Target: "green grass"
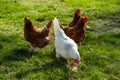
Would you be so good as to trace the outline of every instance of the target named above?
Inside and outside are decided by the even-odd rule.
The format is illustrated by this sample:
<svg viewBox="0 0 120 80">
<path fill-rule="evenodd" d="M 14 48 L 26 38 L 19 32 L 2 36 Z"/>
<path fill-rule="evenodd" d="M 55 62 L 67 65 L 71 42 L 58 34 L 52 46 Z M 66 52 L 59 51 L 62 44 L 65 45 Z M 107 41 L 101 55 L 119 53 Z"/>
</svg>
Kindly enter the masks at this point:
<svg viewBox="0 0 120 80">
<path fill-rule="evenodd" d="M 41 80 L 72 80 L 76 79 L 77 80 L 120 80 L 120 5 L 120 1 L 118 0 L 25 0 L 18 0 L 14 1 L 10 0 L 0 0 L 0 79 L 3 80 L 32 80 L 36 79 Z M 54 19 L 54 17 L 57 17 L 61 23 L 65 26 L 67 26 L 71 21 L 72 20 L 75 9 L 79 7 L 81 10 L 81 15 L 83 16 L 87 15 L 89 17 L 89 21 L 87 25 L 91 27 L 91 29 L 86 31 L 86 37 L 82 44 L 78 49 L 80 53 L 82 63 L 78 66 L 78 72 L 74 73 L 67 68 L 63 65 L 59 63 L 58 62 L 55 56 L 54 43 L 54 34 L 52 30 L 51 37 L 52 35 L 52 40 L 49 45 L 42 49 L 38 49 L 38 51 L 32 51 L 30 47 L 30 44 L 24 40 L 23 35 L 23 30 L 24 24 L 23 20 L 25 16 L 29 17 L 33 22 L 33 24 L 39 27 L 43 27 L 50 19 Z"/>
</svg>

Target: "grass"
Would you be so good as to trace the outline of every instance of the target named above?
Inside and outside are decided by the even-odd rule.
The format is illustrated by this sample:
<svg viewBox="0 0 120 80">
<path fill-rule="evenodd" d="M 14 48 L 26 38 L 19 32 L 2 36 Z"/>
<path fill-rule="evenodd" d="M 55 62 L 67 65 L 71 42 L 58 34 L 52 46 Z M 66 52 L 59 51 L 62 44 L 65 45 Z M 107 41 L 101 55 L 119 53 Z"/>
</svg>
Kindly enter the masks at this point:
<svg viewBox="0 0 120 80">
<path fill-rule="evenodd" d="M 21 0 L 0 0 L 0 79 L 3 80 L 31 80 L 35 79 L 42 80 L 75 80 L 73 79 L 82 80 L 120 80 L 120 25 L 120 1 L 118 0 L 84 0 L 25 0 L 27 1 Z M 51 36 L 53 37 L 52 40 L 49 45 L 44 48 L 37 51 L 32 51 L 30 47 L 30 44 L 24 40 L 23 35 L 23 29 L 24 25 L 23 20 L 25 16 L 29 17 L 33 22 L 33 24 L 39 27 L 41 27 L 45 25 L 48 20 L 52 19 L 56 16 L 65 27 L 69 24 L 72 19 L 75 9 L 79 7 L 81 10 L 81 14 L 82 16 L 87 15 L 89 18 L 88 26 L 92 27 L 89 31 L 88 28 L 86 32 L 86 37 L 84 41 L 81 46 L 78 45 L 82 63 L 78 67 L 78 72 L 76 73 L 71 72 L 70 70 L 59 63 L 58 62 L 55 56 L 54 45 L 54 34 L 52 30 Z"/>
</svg>

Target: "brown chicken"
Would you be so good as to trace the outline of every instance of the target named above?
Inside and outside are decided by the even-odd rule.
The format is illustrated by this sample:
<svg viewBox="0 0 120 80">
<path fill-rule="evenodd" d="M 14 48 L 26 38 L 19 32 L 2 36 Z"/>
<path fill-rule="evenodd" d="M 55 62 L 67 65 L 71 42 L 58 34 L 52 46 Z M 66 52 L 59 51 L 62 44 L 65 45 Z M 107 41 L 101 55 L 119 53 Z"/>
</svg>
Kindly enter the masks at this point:
<svg viewBox="0 0 120 80">
<path fill-rule="evenodd" d="M 42 29 L 36 28 L 38 27 L 33 26 L 31 20 L 25 17 L 24 20 L 24 37 L 26 41 L 30 42 L 32 47 L 35 47 L 42 48 L 47 45 L 50 41 L 51 40 L 49 35 L 51 31 L 52 24 L 52 20 L 49 21 L 46 26 Z"/>
<path fill-rule="evenodd" d="M 76 24 L 80 17 L 80 10 L 81 9 L 77 8 L 74 14 L 74 17 L 72 21 L 69 25 L 69 27 L 72 27 Z"/>
<path fill-rule="evenodd" d="M 77 44 L 83 41 L 84 37 L 85 37 L 85 33 L 86 27 L 85 26 L 88 20 L 88 18 L 89 17 L 85 16 L 81 18 L 79 18 L 79 19 L 75 25 L 71 27 L 65 28 L 61 25 L 60 25 L 63 30 L 64 30 L 65 34 L 75 41 Z"/>
</svg>

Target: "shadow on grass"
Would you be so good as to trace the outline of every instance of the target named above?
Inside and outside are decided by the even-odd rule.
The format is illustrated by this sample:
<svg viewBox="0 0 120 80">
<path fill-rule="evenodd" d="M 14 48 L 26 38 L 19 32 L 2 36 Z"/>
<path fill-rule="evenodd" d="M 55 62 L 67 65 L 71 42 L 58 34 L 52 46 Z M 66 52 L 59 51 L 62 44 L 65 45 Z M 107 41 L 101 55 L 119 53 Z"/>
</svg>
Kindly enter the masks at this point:
<svg viewBox="0 0 120 80">
<path fill-rule="evenodd" d="M 15 49 L 10 52 L 10 54 L 6 55 L 2 61 L 3 62 L 17 61 L 21 61 L 27 58 L 33 57 L 31 56 L 37 54 L 35 51 L 31 51 L 27 48 L 21 48 L 19 49 Z"/>
<path fill-rule="evenodd" d="M 2 57 L 1 55 L 0 63 L 14 61 L 18 61 L 26 59 L 24 58 L 29 58 L 33 55 L 37 54 L 38 53 L 32 50 L 31 51 L 29 46 L 28 48 L 28 46 L 25 42 L 25 41 L 21 39 L 22 38 L 17 36 L 19 35 L 13 34 L 15 35 L 9 34 L 11 35 L 7 34 L 4 34 L 0 32 L 0 34 L 3 34 L 0 36 L 0 40 L 1 44 L 0 42 L 0 48 L 4 48 L 1 50 L 4 52 L 0 53 L 4 55 Z"/>
<path fill-rule="evenodd" d="M 40 66 L 40 67 L 37 67 L 30 70 L 27 70 L 27 71 L 22 71 L 22 72 L 16 74 L 16 77 L 17 79 L 22 79 L 24 77 L 29 74 L 31 73 L 34 74 L 38 72 L 42 72 L 47 75 L 48 74 L 49 76 L 46 76 L 49 77 L 49 79 L 51 78 L 52 79 L 54 78 L 50 75 L 53 74 L 54 71 L 54 69 L 58 69 L 59 67 L 60 69 L 64 69 L 65 72 L 67 72 L 69 70 L 64 67 L 63 67 L 63 65 L 59 64 L 56 59 L 56 61 L 53 61 Z M 50 71 L 50 73 L 48 71 Z M 50 73 L 52 73 L 50 74 Z M 58 76 L 56 75 L 56 76 Z M 48 73 L 47 73 L 48 72 Z M 54 75 L 55 75 L 55 74 Z M 68 79 L 67 80 L 68 80 Z"/>
<path fill-rule="evenodd" d="M 15 75 L 17 79 L 21 79 L 26 77 L 27 75 L 31 74 L 35 75 L 34 74 L 41 72 L 44 74 L 45 78 L 49 80 L 53 80 L 57 78 L 61 80 L 65 80 L 63 79 L 68 80 L 70 79 L 72 74 L 71 75 L 71 71 L 67 68 L 65 64 L 66 62 L 65 63 L 66 60 L 62 58 L 60 59 L 60 63 L 55 56 L 55 51 L 54 49 L 51 53 L 50 51 L 50 54 L 46 54 L 42 56 L 46 56 L 52 59 L 52 61 L 46 62 L 43 64 L 39 66 L 34 67 L 36 68 L 25 70 L 27 71 L 22 71 L 18 73 Z M 62 77 L 57 77 L 60 76 Z"/>
</svg>

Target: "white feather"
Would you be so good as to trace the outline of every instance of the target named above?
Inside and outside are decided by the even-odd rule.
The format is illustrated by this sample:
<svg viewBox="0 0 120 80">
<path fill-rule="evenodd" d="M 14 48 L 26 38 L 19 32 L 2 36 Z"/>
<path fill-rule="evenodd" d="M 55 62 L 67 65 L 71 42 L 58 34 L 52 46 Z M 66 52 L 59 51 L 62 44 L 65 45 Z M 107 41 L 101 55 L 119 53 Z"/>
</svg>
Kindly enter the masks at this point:
<svg viewBox="0 0 120 80">
<path fill-rule="evenodd" d="M 63 30 L 61 29 L 58 21 L 57 18 L 54 18 L 53 24 L 54 22 L 54 29 L 55 35 L 56 39 L 55 37 L 55 42 L 56 56 L 58 57 L 62 57 L 66 59 L 72 58 L 75 59 L 80 59 L 80 56 L 78 50 L 77 44 L 65 34 Z"/>
</svg>

